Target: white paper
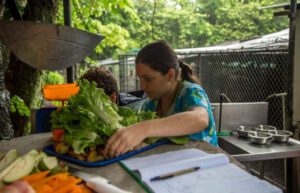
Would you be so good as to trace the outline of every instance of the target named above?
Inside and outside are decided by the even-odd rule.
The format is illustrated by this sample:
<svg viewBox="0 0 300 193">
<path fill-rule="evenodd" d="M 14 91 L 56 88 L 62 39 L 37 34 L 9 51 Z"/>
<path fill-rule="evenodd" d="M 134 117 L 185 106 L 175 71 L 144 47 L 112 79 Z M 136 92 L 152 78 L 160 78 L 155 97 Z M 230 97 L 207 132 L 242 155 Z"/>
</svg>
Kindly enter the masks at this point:
<svg viewBox="0 0 300 193">
<path fill-rule="evenodd" d="M 142 180 L 147 180 L 153 178 L 153 177 L 162 175 L 182 170 L 196 167 L 200 167 L 200 170 L 219 166 L 227 164 L 229 164 L 229 160 L 227 156 L 223 154 L 210 154 L 205 156 L 199 157 L 193 157 L 195 158 L 187 159 L 177 160 L 173 162 L 167 162 L 163 164 L 140 169 L 137 171 L 139 171 L 142 178 Z"/>
<path fill-rule="evenodd" d="M 126 166 L 132 170 L 142 169 L 142 168 L 160 165 L 165 163 L 177 161 L 181 160 L 185 160 L 186 158 L 190 158 L 203 157 L 204 155 L 208 155 L 208 153 L 201 151 L 197 149 L 184 149 L 182 150 L 172 151 L 161 154 L 156 154 L 144 157 L 134 158 L 128 159 L 122 162 L 127 165 Z"/>
<path fill-rule="evenodd" d="M 161 193 L 255 193 L 283 193 L 280 189 L 263 180 L 261 180 L 256 177 L 251 175 L 245 171 L 239 168 L 233 164 L 229 164 L 217 167 L 213 169 L 205 169 L 194 172 L 189 175 L 184 175 L 171 178 L 167 180 L 155 181 L 151 182 L 150 180 L 144 181 L 154 192 Z"/>
<path fill-rule="evenodd" d="M 124 164 L 130 169 L 139 171 L 142 177 L 142 179 L 151 189 L 154 193 L 235 193 L 248 193 L 252 192 L 259 193 L 282 193 L 282 190 L 266 181 L 260 179 L 252 175 L 233 164 L 230 164 L 228 157 L 224 154 L 209 154 L 197 149 L 186 149 L 182 150 L 174 151 L 161 154 L 153 155 L 140 158 L 134 158 L 123 161 Z M 194 167 L 199 167 L 201 169 L 190 173 L 163 180 L 154 181 L 150 181 L 150 179 L 156 176 L 184 169 L 191 168 Z"/>
</svg>

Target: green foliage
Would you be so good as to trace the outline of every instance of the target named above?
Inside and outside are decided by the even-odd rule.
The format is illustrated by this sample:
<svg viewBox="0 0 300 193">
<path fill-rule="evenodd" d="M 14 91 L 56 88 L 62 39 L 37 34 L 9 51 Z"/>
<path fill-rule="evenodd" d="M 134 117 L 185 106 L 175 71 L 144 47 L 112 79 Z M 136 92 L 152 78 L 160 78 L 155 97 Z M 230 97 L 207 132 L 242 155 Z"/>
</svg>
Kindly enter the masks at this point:
<svg viewBox="0 0 300 193">
<path fill-rule="evenodd" d="M 209 46 L 232 40 L 241 40 L 278 31 L 288 27 L 288 19 L 283 17 L 277 17 L 273 18 L 273 9 L 259 9 L 260 7 L 279 3 L 275 0 L 253 0 L 249 1 L 245 0 L 176 0 L 169 1 L 161 0 L 156 0 L 156 6 L 154 20 L 153 17 L 154 6 L 153 1 L 141 0 L 134 0 L 134 4 L 137 10 L 138 15 L 141 20 L 133 29 L 129 29 L 131 36 L 139 47 L 156 40 L 161 39 L 167 40 L 173 47 L 177 48 L 198 47 Z"/>
<path fill-rule="evenodd" d="M 112 55 L 117 54 L 119 50 L 126 50 L 128 47 L 129 32 L 121 25 L 125 21 L 131 22 L 139 19 L 136 14 L 136 13 L 131 0 L 102 0 L 104 1 L 92 0 L 87 1 L 85 0 L 71 0 L 72 4 L 72 23 L 75 28 L 81 29 L 89 32 L 103 35 L 105 38 L 100 45 L 96 47 L 95 52 L 99 54 L 103 54 L 105 48 L 107 54 Z M 59 23 L 63 24 L 63 14 L 62 7 L 63 9 L 62 2 L 59 7 L 58 20 Z"/>
<path fill-rule="evenodd" d="M 59 72 L 55 71 L 49 71 L 47 74 L 46 81 L 45 79 L 45 84 L 61 84 L 65 82 L 64 79 L 64 78 Z"/>
<path fill-rule="evenodd" d="M 17 113 L 22 116 L 29 118 L 30 116 L 30 110 L 25 103 L 24 100 L 19 97 L 15 95 L 15 96 L 12 97 L 10 103 L 10 108 L 12 113 Z"/>
<path fill-rule="evenodd" d="M 273 18 L 273 9 L 259 9 L 259 7 L 273 4 L 275 2 L 272 0 L 266 0 L 262 1 L 254 0 L 246 3 L 242 1 L 230 1 L 223 6 L 220 10 L 217 16 L 218 20 L 214 34 L 216 34 L 214 39 L 210 39 L 213 43 L 218 41 L 245 39 L 278 31 L 288 27 L 288 18 L 277 17 Z M 215 37 L 219 37 L 219 40 Z"/>
<path fill-rule="evenodd" d="M 278 0 L 206 0 L 159 0 L 152 1 L 146 0 L 127 0 L 101 1 L 93 0 L 89 1 L 77 0 L 72 0 L 72 22 L 74 27 L 106 36 L 105 38 L 95 50 L 99 57 L 92 56 L 93 59 L 107 58 L 112 56 L 116 56 L 121 53 L 127 52 L 133 49 L 140 48 L 146 44 L 159 39 L 163 39 L 169 42 L 175 48 L 199 47 L 215 45 L 226 41 L 247 39 L 252 37 L 270 33 L 281 30 L 288 27 L 288 21 L 287 17 L 273 17 L 273 9 L 260 9 L 260 7 L 280 3 Z M 62 5 L 60 7 L 58 23 L 63 23 Z M 92 64 L 92 60 L 88 59 L 87 62 Z"/>
</svg>

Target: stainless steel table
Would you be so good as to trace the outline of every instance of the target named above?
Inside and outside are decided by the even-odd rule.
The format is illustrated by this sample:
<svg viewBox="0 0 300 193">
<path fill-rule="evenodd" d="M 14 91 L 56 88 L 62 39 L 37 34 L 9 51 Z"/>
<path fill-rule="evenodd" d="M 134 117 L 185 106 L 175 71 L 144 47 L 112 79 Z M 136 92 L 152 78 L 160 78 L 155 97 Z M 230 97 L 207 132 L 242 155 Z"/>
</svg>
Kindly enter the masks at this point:
<svg viewBox="0 0 300 193">
<path fill-rule="evenodd" d="M 71 163 L 65 163 L 79 169 L 83 170 L 84 172 L 93 173 L 103 176 L 109 180 L 115 185 L 121 188 L 135 193 L 140 193 L 145 191 L 142 188 L 122 167 L 117 163 L 102 167 L 91 168 L 79 166 Z M 13 148 L 17 149 L 20 154 L 24 154 L 30 150 L 33 149 L 41 150 L 42 148 L 51 143 L 50 138 L 50 133 L 45 133 L 41 134 L 35 134 L 22 137 L 15 138 L 11 140 L 3 142 L 0 142 L 0 152 L 5 152 Z M 182 149 L 189 148 L 196 148 L 200 149 L 209 153 L 223 153 L 228 154 L 221 149 L 214 147 L 205 142 L 191 141 L 185 145 L 179 145 L 169 144 L 163 145 L 137 155 L 135 156 L 141 156 L 158 153 L 161 153 L 169 151 Z M 233 158 L 228 155 L 230 158 L 231 162 L 243 168 L 241 164 Z"/>
<path fill-rule="evenodd" d="M 264 178 L 264 161 L 274 159 L 284 159 L 285 175 L 285 186 L 286 192 L 291 192 L 293 188 L 293 158 L 300 157 L 300 141 L 290 138 L 287 143 L 279 143 L 273 142 L 269 144 L 264 145 L 260 145 L 251 143 L 249 139 L 241 138 L 235 135 L 231 136 L 219 137 L 219 146 L 239 161 L 241 162 L 250 161 L 261 161 L 260 176 L 262 178 Z"/>
<path fill-rule="evenodd" d="M 264 145 L 260 145 L 251 143 L 249 139 L 241 138 L 234 135 L 234 136 L 219 137 L 219 141 L 220 147 L 226 151 L 239 161 L 241 162 L 248 161 L 255 161 L 275 159 L 285 158 L 300 157 L 300 141 L 290 138 L 287 143 L 279 143 L 273 142 L 269 144 Z"/>
</svg>

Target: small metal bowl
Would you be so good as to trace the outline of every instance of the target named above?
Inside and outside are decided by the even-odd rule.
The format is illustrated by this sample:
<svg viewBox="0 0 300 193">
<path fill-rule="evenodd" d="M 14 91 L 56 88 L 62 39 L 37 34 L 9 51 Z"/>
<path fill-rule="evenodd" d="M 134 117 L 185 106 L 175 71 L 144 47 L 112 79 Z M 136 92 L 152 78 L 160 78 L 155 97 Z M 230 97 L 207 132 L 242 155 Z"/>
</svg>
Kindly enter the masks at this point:
<svg viewBox="0 0 300 193">
<path fill-rule="evenodd" d="M 254 131 L 256 131 L 255 127 L 251 126 L 240 126 L 237 128 L 237 132 L 240 137 L 248 138 L 248 134 Z"/>
<path fill-rule="evenodd" d="M 256 131 L 261 132 L 266 132 L 273 131 L 277 130 L 277 128 L 273 126 L 267 125 L 259 125 L 256 127 Z"/>
<path fill-rule="evenodd" d="M 292 132 L 283 130 L 277 130 L 275 131 L 270 131 L 267 133 L 271 134 L 274 141 L 284 143 L 288 142 L 289 138 L 294 134 Z"/>
<path fill-rule="evenodd" d="M 268 133 L 264 132 L 251 132 L 247 135 L 250 137 L 251 141 L 252 142 L 256 144 L 266 144 L 270 141 L 272 140 L 272 135 Z"/>
</svg>

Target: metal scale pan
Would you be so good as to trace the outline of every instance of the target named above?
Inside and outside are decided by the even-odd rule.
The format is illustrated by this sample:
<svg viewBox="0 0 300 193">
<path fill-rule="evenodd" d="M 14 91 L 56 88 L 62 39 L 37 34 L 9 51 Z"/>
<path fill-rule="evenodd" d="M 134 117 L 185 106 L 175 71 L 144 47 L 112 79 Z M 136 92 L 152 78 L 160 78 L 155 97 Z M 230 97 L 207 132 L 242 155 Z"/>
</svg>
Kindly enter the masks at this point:
<svg viewBox="0 0 300 193">
<path fill-rule="evenodd" d="M 10 21 L 0 20 L 0 38 L 12 51 L 18 58 L 27 64 L 37 69 L 57 70 L 69 67 L 82 60 L 91 53 L 94 48 L 99 44 L 104 37 L 99 35 L 80 30 L 66 26 L 59 26 L 61 25 L 43 23 L 26 21 Z"/>
</svg>

